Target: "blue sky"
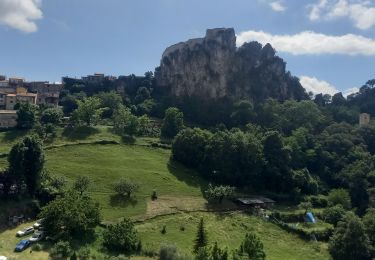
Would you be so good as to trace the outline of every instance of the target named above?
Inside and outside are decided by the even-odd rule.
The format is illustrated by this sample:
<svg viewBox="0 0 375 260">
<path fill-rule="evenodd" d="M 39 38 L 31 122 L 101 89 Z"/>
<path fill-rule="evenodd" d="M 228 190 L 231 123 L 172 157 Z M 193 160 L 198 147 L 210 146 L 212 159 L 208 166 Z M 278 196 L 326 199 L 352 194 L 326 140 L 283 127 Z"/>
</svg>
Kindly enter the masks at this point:
<svg viewBox="0 0 375 260">
<path fill-rule="evenodd" d="M 369 79 L 375 78 L 375 1 L 360 0 L 185 0 L 0 0 L 0 73 L 9 76 L 22 76 L 29 80 L 41 80 L 60 81 L 62 76 L 79 76 L 97 72 L 113 75 L 142 74 L 158 66 L 162 53 L 169 45 L 195 37 L 203 37 L 207 28 L 224 27 L 233 27 L 239 36 L 238 43 L 253 40 L 271 43 L 287 63 L 287 68 L 293 75 L 301 77 L 301 81 L 305 87 L 317 91 L 321 90 L 330 93 L 338 90 L 343 91 L 360 86 Z"/>
</svg>

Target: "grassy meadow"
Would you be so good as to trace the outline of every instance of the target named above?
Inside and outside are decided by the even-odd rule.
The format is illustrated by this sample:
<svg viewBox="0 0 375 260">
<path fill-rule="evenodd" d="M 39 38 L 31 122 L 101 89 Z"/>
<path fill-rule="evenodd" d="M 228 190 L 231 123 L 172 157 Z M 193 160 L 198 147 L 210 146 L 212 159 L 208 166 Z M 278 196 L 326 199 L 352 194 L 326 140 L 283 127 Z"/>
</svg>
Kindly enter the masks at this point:
<svg viewBox="0 0 375 260">
<path fill-rule="evenodd" d="M 221 246 L 227 246 L 230 250 L 237 249 L 246 232 L 253 229 L 263 242 L 268 259 L 329 259 L 326 244 L 322 243 L 305 241 L 296 236 L 285 231 L 273 224 L 252 216 L 246 215 L 234 210 L 235 206 L 228 202 L 213 210 L 232 209 L 226 213 L 210 212 L 202 193 L 207 184 L 192 171 L 180 165 L 170 162 L 170 150 L 151 147 L 149 144 L 156 140 L 151 138 L 140 138 L 132 145 L 125 144 L 121 138 L 111 133 L 110 128 L 103 126 L 90 129 L 82 129 L 78 132 L 67 133 L 60 129 L 56 138 L 46 144 L 46 167 L 52 174 L 66 177 L 70 186 L 78 176 L 84 175 L 90 177 L 91 183 L 88 193 L 99 202 L 102 210 L 102 217 L 104 222 L 115 222 L 126 216 L 131 218 L 135 221 L 144 249 L 157 252 L 161 244 L 168 243 L 176 244 L 181 252 L 187 254 L 191 253 L 197 226 L 199 220 L 202 216 L 205 221 L 210 243 L 217 242 Z M 30 253 L 30 249 L 18 254 L 12 252 L 19 239 L 15 237 L 15 232 L 30 223 L 13 229 L 0 231 L 0 255 L 14 256 L 18 259 L 48 259 L 48 254 L 44 252 L 34 252 Z M 130 179 L 139 185 L 139 189 L 130 200 L 124 200 L 115 195 L 112 187 L 114 182 L 121 178 Z M 20 139 L 25 132 L 0 132 L 0 154 L 9 152 L 11 145 Z M 100 255 L 102 250 L 100 239 L 101 228 L 96 228 L 97 239 L 89 245 L 93 255 Z M 99 140 L 114 141 L 119 144 L 94 144 Z M 158 198 L 155 202 L 151 200 L 151 194 L 153 190 L 157 190 Z M 4 156 L 0 161 L 0 167 L 6 167 L 7 163 Z M 161 229 L 165 224 L 167 233 L 162 234 Z M 142 257 L 135 257 L 134 259 L 149 259 Z M 4 208 L 12 205 L 3 205 Z"/>
</svg>

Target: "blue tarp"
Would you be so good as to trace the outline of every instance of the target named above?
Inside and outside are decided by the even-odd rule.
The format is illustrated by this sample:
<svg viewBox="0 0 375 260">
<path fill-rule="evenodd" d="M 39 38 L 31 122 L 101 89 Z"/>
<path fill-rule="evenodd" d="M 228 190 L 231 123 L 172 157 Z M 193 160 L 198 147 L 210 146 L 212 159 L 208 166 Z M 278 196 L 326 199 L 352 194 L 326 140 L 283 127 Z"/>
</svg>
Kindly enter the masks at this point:
<svg viewBox="0 0 375 260">
<path fill-rule="evenodd" d="M 312 212 L 308 212 L 307 214 L 306 212 L 306 216 L 307 222 L 316 223 L 316 220 Z"/>
</svg>

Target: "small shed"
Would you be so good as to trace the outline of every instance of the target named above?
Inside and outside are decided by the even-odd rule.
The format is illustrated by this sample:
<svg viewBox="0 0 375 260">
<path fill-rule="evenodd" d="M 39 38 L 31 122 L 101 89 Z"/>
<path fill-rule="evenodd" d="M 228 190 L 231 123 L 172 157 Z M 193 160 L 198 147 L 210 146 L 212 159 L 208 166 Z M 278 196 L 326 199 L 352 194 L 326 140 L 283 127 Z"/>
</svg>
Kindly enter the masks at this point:
<svg viewBox="0 0 375 260">
<path fill-rule="evenodd" d="M 275 201 L 272 200 L 267 198 L 261 197 L 249 197 L 245 198 L 239 198 L 235 199 L 235 202 L 239 205 L 243 207 L 255 207 L 266 208 L 270 208 L 274 205 Z"/>
</svg>

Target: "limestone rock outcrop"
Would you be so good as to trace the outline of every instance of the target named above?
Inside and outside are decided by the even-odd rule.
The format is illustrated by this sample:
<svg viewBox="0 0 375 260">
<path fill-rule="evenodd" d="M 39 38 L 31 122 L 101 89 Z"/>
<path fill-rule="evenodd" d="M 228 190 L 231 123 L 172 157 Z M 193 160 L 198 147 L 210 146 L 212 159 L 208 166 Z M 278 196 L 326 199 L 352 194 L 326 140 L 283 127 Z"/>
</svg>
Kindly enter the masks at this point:
<svg viewBox="0 0 375 260">
<path fill-rule="evenodd" d="M 291 98 L 298 99 L 305 99 L 307 95 L 297 79 L 286 72 L 286 63 L 276 55 L 275 51 L 269 43 L 264 46 L 256 42 L 246 43 L 237 49 L 235 31 L 231 28 L 220 28 L 218 29 L 208 29 L 204 38 L 193 39 L 168 47 L 163 54 L 160 66 L 155 73 L 157 85 L 161 88 L 167 89 L 170 95 L 177 97 L 197 97 L 209 99 L 217 99 L 225 97 L 231 97 L 235 99 L 249 99 L 253 101 L 259 101 L 269 97 L 283 100 Z"/>
</svg>

